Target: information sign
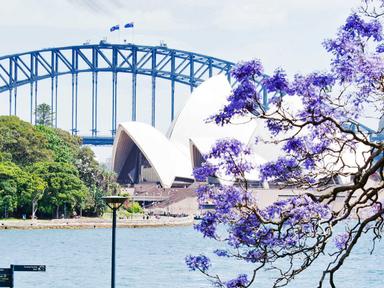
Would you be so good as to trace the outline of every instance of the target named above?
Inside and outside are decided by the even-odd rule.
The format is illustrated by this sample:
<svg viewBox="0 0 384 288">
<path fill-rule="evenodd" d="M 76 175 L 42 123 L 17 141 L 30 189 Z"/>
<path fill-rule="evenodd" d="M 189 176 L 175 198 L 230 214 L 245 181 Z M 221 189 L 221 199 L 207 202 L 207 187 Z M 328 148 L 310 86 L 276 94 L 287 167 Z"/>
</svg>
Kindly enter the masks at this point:
<svg viewBox="0 0 384 288">
<path fill-rule="evenodd" d="M 0 287 L 13 287 L 13 274 L 12 269 L 8 268 L 0 268 Z"/>
<path fill-rule="evenodd" d="M 13 265 L 13 269 L 14 271 L 29 272 L 45 272 L 46 270 L 46 266 L 44 265 Z"/>
<path fill-rule="evenodd" d="M 10 268 L 0 268 L 0 287 L 14 288 L 14 273 L 15 271 L 28 272 L 45 272 L 46 270 L 46 266 L 44 265 L 11 265 Z"/>
</svg>

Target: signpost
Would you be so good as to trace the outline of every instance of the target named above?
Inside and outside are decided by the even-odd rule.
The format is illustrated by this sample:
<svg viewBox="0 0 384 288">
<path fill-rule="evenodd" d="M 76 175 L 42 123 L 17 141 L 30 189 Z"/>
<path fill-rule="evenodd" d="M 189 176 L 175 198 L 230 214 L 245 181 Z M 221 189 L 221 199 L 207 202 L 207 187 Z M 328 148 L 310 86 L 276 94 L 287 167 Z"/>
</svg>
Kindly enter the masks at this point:
<svg viewBox="0 0 384 288">
<path fill-rule="evenodd" d="M 0 268 L 0 287 L 13 287 L 13 272 L 11 268 Z"/>
<path fill-rule="evenodd" d="M 45 272 L 46 270 L 46 266 L 44 265 L 11 265 L 10 268 L 0 268 L 0 287 L 4 287 L 13 288 L 14 286 L 14 273 L 15 271 L 26 272 Z"/>
<path fill-rule="evenodd" d="M 13 271 L 28 272 L 45 272 L 46 270 L 46 266 L 44 265 L 10 265 L 13 267 Z"/>
</svg>

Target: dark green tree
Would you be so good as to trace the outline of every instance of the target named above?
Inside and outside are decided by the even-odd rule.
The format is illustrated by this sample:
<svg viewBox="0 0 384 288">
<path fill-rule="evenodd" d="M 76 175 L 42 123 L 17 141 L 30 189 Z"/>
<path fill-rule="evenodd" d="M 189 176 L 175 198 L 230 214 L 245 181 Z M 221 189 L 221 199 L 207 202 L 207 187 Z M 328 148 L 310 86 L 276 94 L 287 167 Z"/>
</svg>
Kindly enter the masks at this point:
<svg viewBox="0 0 384 288">
<path fill-rule="evenodd" d="M 2 162 L 11 161 L 12 159 L 12 155 L 10 153 L 4 152 L 0 152 L 0 162 Z"/>
<path fill-rule="evenodd" d="M 30 165 L 32 163 L 39 161 L 48 161 L 52 159 L 52 152 L 47 149 L 48 142 L 47 141 L 43 134 L 36 130 L 34 126 L 14 116 L 0 116 L 0 151 L 5 160 L 10 160 L 20 166 Z"/>
<path fill-rule="evenodd" d="M 31 214 L 31 219 L 35 219 L 37 210 L 39 209 L 38 203 L 42 198 L 44 194 L 47 184 L 42 178 L 33 173 L 27 173 L 23 172 L 27 175 L 28 183 L 24 189 L 20 190 L 19 195 L 19 214 Z"/>
<path fill-rule="evenodd" d="M 80 179 L 76 167 L 69 163 L 51 162 L 39 162 L 31 166 L 30 170 L 43 179 L 48 184 L 41 202 L 43 206 L 42 209 L 46 215 L 54 215 L 57 219 L 59 216 L 60 207 L 66 207 L 68 212 L 81 211 L 84 207 L 89 191 L 82 181 Z"/>
<path fill-rule="evenodd" d="M 16 165 L 10 162 L 1 162 L 0 165 L 0 206 L 3 213 L 4 217 L 8 217 L 9 213 L 13 213 L 17 209 L 18 203 L 17 190 L 18 192 L 18 175 L 21 175 L 22 173 L 21 169 Z"/>
<path fill-rule="evenodd" d="M 91 216 L 100 216 L 106 207 L 101 197 L 113 193 L 119 189 L 114 173 L 107 170 L 98 163 L 92 150 L 88 147 L 81 147 L 81 139 L 65 131 L 51 127 L 40 125 L 34 126 L 13 116 L 0 116 L 0 161 L 5 169 L 9 169 L 14 172 L 12 177 L 8 176 L 0 184 L 2 184 L 0 209 L 6 207 L 6 212 L 15 216 L 25 214 L 31 214 L 33 218 L 38 210 L 39 215 L 45 217 L 58 216 L 61 208 L 66 207 L 68 212 L 79 211 Z M 23 186 L 22 183 L 33 183 L 33 189 L 29 186 Z"/>
<path fill-rule="evenodd" d="M 36 121 L 35 125 L 52 126 L 55 114 L 51 111 L 51 106 L 45 103 L 43 103 L 38 105 L 35 111 Z"/>
<path fill-rule="evenodd" d="M 79 177 L 85 184 L 90 189 L 89 198 L 87 199 L 86 212 L 91 215 L 98 216 L 102 214 L 105 208 L 105 204 L 102 198 L 103 196 L 108 195 L 117 190 L 118 192 L 119 186 L 116 182 L 116 177 L 114 173 L 106 169 L 99 164 L 95 159 L 95 155 L 93 151 L 88 147 L 82 147 L 79 151 L 76 159 L 75 164 L 79 172 Z"/>
<path fill-rule="evenodd" d="M 98 174 L 100 173 L 100 169 L 99 164 L 95 159 L 95 155 L 93 151 L 88 147 L 82 147 L 79 151 L 75 161 L 75 165 L 79 173 L 79 176 L 82 181 L 89 187 L 97 186 Z"/>
<path fill-rule="evenodd" d="M 35 128 L 43 134 L 46 139 L 48 143 L 47 148 L 53 152 L 53 160 L 56 162 L 75 163 L 79 153 L 80 149 L 81 140 L 79 137 L 71 135 L 71 134 L 63 130 L 46 126 L 40 125 Z"/>
<path fill-rule="evenodd" d="M 0 162 L 0 206 L 6 217 L 8 213 L 13 215 L 20 214 L 31 214 L 33 218 L 37 209 L 37 205 L 43 194 L 46 184 L 41 178 L 34 174 L 25 172 L 18 166 L 11 162 Z"/>
<path fill-rule="evenodd" d="M 138 202 L 131 202 L 133 203 L 129 203 L 126 207 L 127 212 L 133 214 L 143 213 L 143 209 Z"/>
<path fill-rule="evenodd" d="M 118 183 L 117 184 L 116 174 L 112 171 L 109 170 L 104 167 L 100 166 L 100 170 L 98 175 L 97 178 L 97 185 L 102 189 L 109 195 L 114 194 L 118 194 L 120 187 Z"/>
</svg>

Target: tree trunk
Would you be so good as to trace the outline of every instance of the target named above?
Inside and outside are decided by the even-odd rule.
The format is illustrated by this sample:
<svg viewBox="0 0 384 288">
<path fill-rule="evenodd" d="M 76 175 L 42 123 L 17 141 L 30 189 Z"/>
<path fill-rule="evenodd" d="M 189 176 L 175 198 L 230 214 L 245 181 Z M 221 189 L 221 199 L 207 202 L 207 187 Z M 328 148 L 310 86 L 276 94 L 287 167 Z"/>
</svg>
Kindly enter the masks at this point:
<svg viewBox="0 0 384 288">
<path fill-rule="evenodd" d="M 59 205 L 57 205 L 56 208 L 56 219 L 59 219 Z"/>
<path fill-rule="evenodd" d="M 37 211 L 37 201 L 33 200 L 32 203 L 32 212 L 31 219 L 33 220 L 35 219 L 35 215 Z"/>
</svg>

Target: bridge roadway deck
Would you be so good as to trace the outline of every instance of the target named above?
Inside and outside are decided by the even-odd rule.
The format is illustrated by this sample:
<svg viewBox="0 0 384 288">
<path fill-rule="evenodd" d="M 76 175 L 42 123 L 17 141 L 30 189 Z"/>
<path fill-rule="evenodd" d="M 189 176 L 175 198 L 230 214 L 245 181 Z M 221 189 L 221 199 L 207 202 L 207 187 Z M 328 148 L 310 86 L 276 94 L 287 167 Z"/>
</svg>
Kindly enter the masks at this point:
<svg viewBox="0 0 384 288">
<path fill-rule="evenodd" d="M 113 145 L 114 139 L 114 137 L 112 136 L 81 136 L 82 140 L 82 143 L 85 145 L 94 145 L 98 146 L 109 145 Z"/>
</svg>

